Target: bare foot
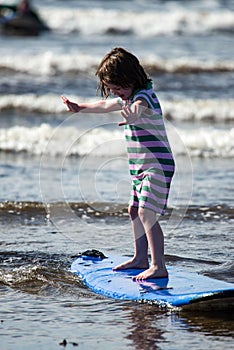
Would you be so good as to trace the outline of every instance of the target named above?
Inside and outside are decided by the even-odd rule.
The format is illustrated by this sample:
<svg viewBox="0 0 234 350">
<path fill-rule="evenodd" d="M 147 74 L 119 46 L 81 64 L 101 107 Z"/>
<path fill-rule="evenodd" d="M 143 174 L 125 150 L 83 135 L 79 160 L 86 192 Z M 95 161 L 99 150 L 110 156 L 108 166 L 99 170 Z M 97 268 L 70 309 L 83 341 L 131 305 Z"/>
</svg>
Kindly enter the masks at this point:
<svg viewBox="0 0 234 350">
<path fill-rule="evenodd" d="M 141 280 L 157 278 L 166 278 L 168 277 L 168 273 L 166 269 L 158 269 L 157 266 L 153 265 L 151 267 L 141 273 L 136 276 L 133 277 L 133 280 L 137 281 Z"/>
<path fill-rule="evenodd" d="M 138 260 L 134 258 L 132 258 L 132 259 L 125 262 L 113 268 L 113 271 L 129 269 L 147 269 L 149 267 L 148 260 Z"/>
</svg>

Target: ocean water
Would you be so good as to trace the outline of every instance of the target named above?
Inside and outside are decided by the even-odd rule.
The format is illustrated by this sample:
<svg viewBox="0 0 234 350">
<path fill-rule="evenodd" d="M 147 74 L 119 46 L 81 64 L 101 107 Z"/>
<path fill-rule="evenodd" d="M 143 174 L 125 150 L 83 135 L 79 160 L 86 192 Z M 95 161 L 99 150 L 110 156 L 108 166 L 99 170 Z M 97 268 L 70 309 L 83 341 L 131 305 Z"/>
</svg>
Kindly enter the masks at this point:
<svg viewBox="0 0 234 350">
<path fill-rule="evenodd" d="M 75 1 L 42 0 L 33 4 L 51 30 L 37 37 L 20 37 L 0 36 L 0 177 L 1 181 L 0 206 L 0 290 L 1 302 L 0 325 L 0 350 L 61 349 L 63 340 L 67 341 L 66 348 L 95 349 L 232 349 L 234 336 L 233 315 L 224 313 L 185 313 L 174 310 L 161 309 L 154 305 L 111 300 L 90 292 L 77 277 L 70 273 L 70 266 L 77 253 L 90 249 L 99 249 L 106 255 L 114 253 L 129 256 L 133 253 L 132 233 L 127 213 L 130 185 L 126 152 L 122 128 L 118 126 L 119 112 L 108 115 L 69 114 L 61 101 L 61 94 L 78 101 L 93 101 L 97 99 L 95 70 L 102 57 L 115 46 L 123 46 L 136 54 L 152 78 L 163 109 L 168 134 L 176 162 L 176 172 L 172 185 L 168 210 L 161 222 L 165 236 L 166 263 L 234 283 L 233 245 L 234 241 L 234 192 L 233 188 L 234 168 L 234 78 L 234 0 L 164 1 L 141 0 L 118 1 L 111 0 Z"/>
</svg>

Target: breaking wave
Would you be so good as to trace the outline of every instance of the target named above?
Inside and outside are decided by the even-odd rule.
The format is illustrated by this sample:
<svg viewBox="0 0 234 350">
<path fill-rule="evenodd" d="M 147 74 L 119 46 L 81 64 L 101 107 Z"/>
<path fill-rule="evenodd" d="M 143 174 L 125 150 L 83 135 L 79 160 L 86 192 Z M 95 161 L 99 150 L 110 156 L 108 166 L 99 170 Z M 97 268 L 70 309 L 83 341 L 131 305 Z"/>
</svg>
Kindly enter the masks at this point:
<svg viewBox="0 0 234 350">
<path fill-rule="evenodd" d="M 123 130 L 119 129 L 109 130 L 101 127 L 88 130 L 81 130 L 74 126 L 54 128 L 48 124 L 43 124 L 33 127 L 17 126 L 0 129 L 0 149 L 2 152 L 15 153 L 27 153 L 31 155 L 41 155 L 75 157 L 87 156 L 98 157 L 122 156 L 126 154 Z M 191 156 L 212 158 L 217 157 L 234 158 L 234 128 L 222 129 L 215 127 L 201 127 L 196 129 L 185 129 L 177 128 L 176 133 L 170 127 L 168 131 L 169 138 L 175 155 L 184 155 L 185 150 Z M 183 147 L 178 142 L 178 134 L 183 142 Z"/>
<path fill-rule="evenodd" d="M 98 7 L 86 8 L 72 6 L 69 8 L 51 7 L 49 12 L 47 8 L 40 8 L 41 15 L 52 29 L 68 34 L 71 33 L 79 33 L 83 35 L 101 35 L 105 34 L 118 35 L 133 35 L 141 37 L 153 37 L 161 35 L 187 34 L 227 32 L 233 33 L 234 29 L 234 13 L 226 9 L 219 9 L 212 11 L 193 7 L 192 9 L 180 7 L 175 8 L 166 6 L 158 9 L 151 6 L 151 10 L 145 8 L 123 10 L 122 8 L 103 9 Z"/>
<path fill-rule="evenodd" d="M 201 121 L 220 122 L 222 123 L 234 121 L 234 99 L 177 99 L 177 100 L 163 101 L 162 102 L 164 117 L 169 120 L 180 121 Z M 66 109 L 61 101 L 61 97 L 55 94 L 48 94 L 40 95 L 29 93 L 31 94 L 17 95 L 0 95 L 0 111 L 5 112 L 11 111 L 22 112 L 33 114 L 58 114 L 65 113 Z M 87 98 L 76 96 L 68 96 L 71 100 L 87 102 L 92 102 L 96 99 Z"/>
<path fill-rule="evenodd" d="M 16 56 L 12 55 L 0 57 L 0 72 L 10 73 L 19 72 L 29 74 L 36 76 L 51 76 L 65 74 L 70 74 L 74 75 L 85 74 L 88 76 L 94 76 L 97 67 L 100 61 L 100 56 L 87 54 L 80 52 L 68 54 L 58 54 L 55 52 L 48 51 L 38 54 L 27 54 L 26 56 L 20 53 Z M 208 60 L 196 59 L 189 57 L 185 57 L 170 59 L 165 59 L 155 55 L 151 54 L 146 56 L 142 55 L 141 59 L 141 63 L 150 74 L 154 74 L 166 72 L 173 73 L 181 73 L 186 74 L 208 72 L 206 73 L 234 72 L 234 60 Z M 26 61 L 28 65 L 24 65 Z"/>
</svg>

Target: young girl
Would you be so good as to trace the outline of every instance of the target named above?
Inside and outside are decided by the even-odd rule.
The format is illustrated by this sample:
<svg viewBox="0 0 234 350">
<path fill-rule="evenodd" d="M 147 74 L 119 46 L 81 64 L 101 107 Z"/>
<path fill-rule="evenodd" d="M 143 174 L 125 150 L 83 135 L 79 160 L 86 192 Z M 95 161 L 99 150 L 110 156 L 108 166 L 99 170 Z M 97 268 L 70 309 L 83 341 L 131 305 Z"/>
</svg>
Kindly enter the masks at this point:
<svg viewBox="0 0 234 350">
<path fill-rule="evenodd" d="M 71 112 L 96 113 L 106 113 L 121 110 L 121 114 L 125 121 L 118 124 L 123 125 L 126 139 L 130 173 L 132 180 L 132 190 L 129 205 L 129 213 L 134 235 L 134 247 L 135 253 L 133 258 L 114 268 L 115 271 L 125 269 L 136 268 L 144 270 L 132 279 L 137 280 L 156 278 L 163 278 L 168 277 L 164 259 L 164 236 L 158 220 L 159 216 L 164 214 L 167 202 L 171 181 L 174 171 L 174 161 L 167 137 L 160 106 L 156 95 L 152 88 L 152 81 L 148 77 L 139 61 L 134 55 L 122 48 L 115 48 L 106 55 L 101 62 L 96 73 L 99 79 L 98 87 L 105 98 L 109 96 L 110 92 L 119 97 L 109 100 L 104 99 L 93 103 L 75 103 L 62 96 L 63 101 Z M 151 253 L 151 266 L 149 266 L 148 255 L 148 245 Z"/>
</svg>

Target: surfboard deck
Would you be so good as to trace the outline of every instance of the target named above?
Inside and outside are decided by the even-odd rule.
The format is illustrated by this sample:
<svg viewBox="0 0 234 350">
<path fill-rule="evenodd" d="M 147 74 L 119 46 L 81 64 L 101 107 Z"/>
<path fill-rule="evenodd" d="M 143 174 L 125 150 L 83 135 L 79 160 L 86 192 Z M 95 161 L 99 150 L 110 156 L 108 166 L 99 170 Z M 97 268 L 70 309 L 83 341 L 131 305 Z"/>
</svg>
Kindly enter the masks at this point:
<svg viewBox="0 0 234 350">
<path fill-rule="evenodd" d="M 92 291 L 101 295 L 112 298 L 122 300 L 129 300 L 147 302 L 151 301 L 160 306 L 165 307 L 182 307 L 196 303 L 203 302 L 219 301 L 224 305 L 224 300 L 228 301 L 227 306 L 234 305 L 234 284 L 229 283 L 191 272 L 171 266 L 167 267 L 169 274 L 169 278 L 149 279 L 142 281 L 133 281 L 131 278 L 142 271 L 139 269 L 132 269 L 117 271 L 112 271 L 113 267 L 125 261 L 128 258 L 121 256 L 111 256 L 107 258 L 96 257 L 81 255 L 71 264 L 71 271 L 81 277 L 85 285 Z"/>
</svg>

